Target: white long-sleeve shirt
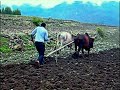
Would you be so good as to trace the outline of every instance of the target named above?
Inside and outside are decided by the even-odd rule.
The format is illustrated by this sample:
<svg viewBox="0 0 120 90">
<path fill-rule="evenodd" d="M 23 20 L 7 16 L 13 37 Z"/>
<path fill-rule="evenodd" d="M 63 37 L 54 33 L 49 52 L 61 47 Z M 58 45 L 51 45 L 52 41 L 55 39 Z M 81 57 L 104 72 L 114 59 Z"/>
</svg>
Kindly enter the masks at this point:
<svg viewBox="0 0 120 90">
<path fill-rule="evenodd" d="M 39 42 L 43 42 L 44 44 L 44 42 L 49 40 L 48 35 L 48 31 L 43 27 L 37 26 L 39 27 L 37 27 L 32 31 L 31 35 L 34 36 L 35 36 L 35 43 L 36 41 Z"/>
</svg>

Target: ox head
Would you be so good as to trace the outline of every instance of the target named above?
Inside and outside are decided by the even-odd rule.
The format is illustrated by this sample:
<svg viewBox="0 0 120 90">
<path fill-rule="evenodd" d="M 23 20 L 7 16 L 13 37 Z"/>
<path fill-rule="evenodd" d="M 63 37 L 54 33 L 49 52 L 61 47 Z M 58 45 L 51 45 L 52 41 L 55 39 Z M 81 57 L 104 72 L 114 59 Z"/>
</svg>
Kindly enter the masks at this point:
<svg viewBox="0 0 120 90">
<path fill-rule="evenodd" d="M 93 48 L 94 39 L 95 38 L 91 37 L 89 43 L 90 48 Z"/>
</svg>

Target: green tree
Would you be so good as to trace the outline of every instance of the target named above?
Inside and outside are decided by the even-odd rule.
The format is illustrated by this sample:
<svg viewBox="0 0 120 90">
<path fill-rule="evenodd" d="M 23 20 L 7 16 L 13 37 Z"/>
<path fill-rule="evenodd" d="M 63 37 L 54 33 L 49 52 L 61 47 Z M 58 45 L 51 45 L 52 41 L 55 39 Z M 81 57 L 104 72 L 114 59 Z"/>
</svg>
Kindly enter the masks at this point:
<svg viewBox="0 0 120 90">
<path fill-rule="evenodd" d="M 1 9 L 0 8 L 0 13 L 2 13 Z"/>
<path fill-rule="evenodd" d="M 4 11 L 6 12 L 3 14 L 12 14 L 12 11 L 10 7 L 5 7 Z"/>
<path fill-rule="evenodd" d="M 21 11 L 18 9 L 14 10 L 13 11 L 13 15 L 21 15 Z"/>
<path fill-rule="evenodd" d="M 0 13 L 5 14 L 5 8 L 2 8 L 2 12 Z"/>
</svg>

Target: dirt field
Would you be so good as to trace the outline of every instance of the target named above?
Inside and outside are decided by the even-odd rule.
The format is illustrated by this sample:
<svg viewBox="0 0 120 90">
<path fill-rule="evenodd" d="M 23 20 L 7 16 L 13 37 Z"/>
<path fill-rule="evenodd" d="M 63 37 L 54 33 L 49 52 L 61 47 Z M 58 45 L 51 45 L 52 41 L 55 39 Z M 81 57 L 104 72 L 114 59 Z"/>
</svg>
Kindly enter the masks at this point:
<svg viewBox="0 0 120 90">
<path fill-rule="evenodd" d="M 81 58 L 81 57 L 78 59 L 72 59 L 70 55 L 67 59 L 60 58 L 58 59 L 58 63 L 56 64 L 54 58 L 50 58 L 46 60 L 46 64 L 44 64 L 44 66 L 39 68 L 35 68 L 34 66 L 27 64 L 15 64 L 5 65 L 1 65 L 0 82 L 1 85 L 0 90 L 120 90 L 120 83 L 119 79 L 120 79 L 119 75 L 120 69 L 120 60 L 119 56 L 120 52 L 120 48 L 118 49 L 119 48 L 115 49 L 112 49 L 108 51 L 101 52 L 97 54 L 90 54 L 90 56 L 88 57 Z"/>
</svg>

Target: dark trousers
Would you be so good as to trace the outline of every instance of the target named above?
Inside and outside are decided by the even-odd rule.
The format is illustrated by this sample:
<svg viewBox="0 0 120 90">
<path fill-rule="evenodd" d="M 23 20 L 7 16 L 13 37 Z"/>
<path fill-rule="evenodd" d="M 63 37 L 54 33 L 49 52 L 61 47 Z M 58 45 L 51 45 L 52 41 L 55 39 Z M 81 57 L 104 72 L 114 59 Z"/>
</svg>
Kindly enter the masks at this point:
<svg viewBox="0 0 120 90">
<path fill-rule="evenodd" d="M 37 50 L 39 54 L 38 61 L 39 59 L 40 64 L 44 64 L 44 56 L 45 48 L 45 44 L 42 42 L 35 42 L 35 45 Z"/>
</svg>

